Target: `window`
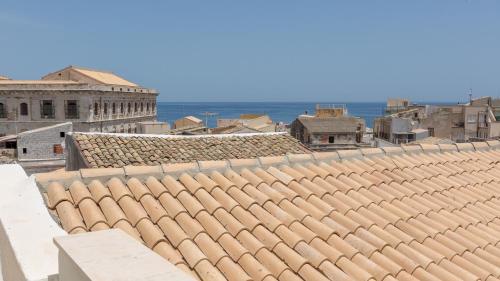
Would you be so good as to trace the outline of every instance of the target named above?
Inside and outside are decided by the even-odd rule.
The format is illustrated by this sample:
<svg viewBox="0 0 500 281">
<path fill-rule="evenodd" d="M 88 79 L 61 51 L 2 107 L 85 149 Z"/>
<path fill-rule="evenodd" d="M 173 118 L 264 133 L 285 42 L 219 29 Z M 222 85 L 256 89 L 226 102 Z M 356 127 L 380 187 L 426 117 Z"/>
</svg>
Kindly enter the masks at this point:
<svg viewBox="0 0 500 281">
<path fill-rule="evenodd" d="M 63 138 L 65 137 L 65 132 L 60 132 L 60 137 Z"/>
<path fill-rule="evenodd" d="M 122 103 L 120 103 L 120 113 L 123 114 L 124 108 L 124 104 Z"/>
<path fill-rule="evenodd" d="M 152 111 L 154 112 L 156 109 L 156 104 L 154 101 L 152 104 Z"/>
<path fill-rule="evenodd" d="M 106 103 L 104 103 L 104 115 L 107 115 L 108 111 L 108 104 Z"/>
<path fill-rule="evenodd" d="M 0 103 L 0 118 L 6 118 L 6 112 L 5 105 L 2 103 Z"/>
<path fill-rule="evenodd" d="M 42 100 L 41 105 L 41 117 L 43 118 L 47 118 L 51 119 L 55 118 L 55 113 L 54 109 L 53 102 L 52 100 Z"/>
<path fill-rule="evenodd" d="M 64 152 L 64 151 L 61 144 L 54 144 L 53 147 L 53 153 L 56 154 L 63 154 Z"/>
<path fill-rule="evenodd" d="M 65 118 L 68 119 L 78 119 L 79 117 L 79 112 L 78 101 L 76 100 L 67 100 L 65 103 Z"/>
<path fill-rule="evenodd" d="M 94 103 L 94 115 L 97 116 L 99 115 L 99 107 L 98 103 Z"/>
<path fill-rule="evenodd" d="M 335 137 L 333 136 L 329 136 L 328 141 L 330 143 L 334 143 L 335 141 Z"/>
<path fill-rule="evenodd" d="M 428 134 L 430 137 L 434 137 L 434 128 L 428 128 Z"/>
<path fill-rule="evenodd" d="M 28 114 L 28 107 L 27 103 L 21 103 L 20 106 L 20 115 L 23 116 L 27 116 Z"/>
<path fill-rule="evenodd" d="M 27 154 L 27 148 L 23 148 L 22 150 L 23 154 Z"/>
<path fill-rule="evenodd" d="M 148 102 L 146 105 L 146 110 L 148 113 L 150 109 L 150 105 Z"/>
<path fill-rule="evenodd" d="M 141 102 L 140 106 L 141 110 L 142 113 L 144 110 L 144 104 Z"/>
<path fill-rule="evenodd" d="M 115 103 L 112 103 L 112 114 L 116 114 L 116 107 Z"/>
<path fill-rule="evenodd" d="M 138 104 L 137 101 L 134 105 L 134 112 L 138 112 Z"/>
<path fill-rule="evenodd" d="M 130 113 L 131 111 L 131 103 L 128 103 L 128 109 L 127 113 Z"/>
</svg>

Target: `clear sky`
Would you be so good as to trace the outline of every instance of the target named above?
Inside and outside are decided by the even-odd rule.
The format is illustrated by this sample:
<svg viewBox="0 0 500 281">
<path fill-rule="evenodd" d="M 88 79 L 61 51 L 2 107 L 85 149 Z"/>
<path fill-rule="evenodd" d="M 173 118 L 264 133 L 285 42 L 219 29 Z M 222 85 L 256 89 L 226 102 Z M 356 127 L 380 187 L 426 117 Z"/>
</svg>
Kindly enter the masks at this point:
<svg viewBox="0 0 500 281">
<path fill-rule="evenodd" d="M 0 7 L 0 73 L 16 79 L 37 79 L 47 73 L 71 64 L 112 71 L 142 85 L 158 89 L 161 93 L 159 101 L 168 101 L 384 101 L 388 97 L 405 97 L 420 101 L 467 101 L 467 89 L 472 88 L 474 96 L 500 96 L 500 1 L 492 0 L 388 0 L 344 1 L 244 0 L 114 1 L 36 1 L 2 0 Z"/>
</svg>

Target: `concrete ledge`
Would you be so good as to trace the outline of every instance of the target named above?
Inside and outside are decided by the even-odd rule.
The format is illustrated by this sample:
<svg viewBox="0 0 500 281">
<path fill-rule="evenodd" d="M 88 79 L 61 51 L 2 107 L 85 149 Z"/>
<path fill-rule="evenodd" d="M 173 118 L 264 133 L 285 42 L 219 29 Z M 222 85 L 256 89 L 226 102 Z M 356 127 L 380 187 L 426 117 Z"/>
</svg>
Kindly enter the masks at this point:
<svg viewBox="0 0 500 281">
<path fill-rule="evenodd" d="M 441 152 L 454 152 L 452 151 L 456 152 L 458 151 L 457 146 L 454 144 L 438 144 L 439 148 L 440 148 Z"/>
<path fill-rule="evenodd" d="M 490 140 L 492 141 L 487 141 L 487 143 L 490 147 L 492 149 L 496 149 L 500 148 L 500 141 L 498 140 Z"/>
<path fill-rule="evenodd" d="M 3 280 L 31 280 L 35 281 L 46 280 L 51 276 L 58 273 L 58 251 L 52 241 L 55 236 L 67 235 L 52 218 L 48 212 L 33 176 L 28 178 L 22 168 L 18 165 L 1 165 L 0 170 L 0 176 L 2 183 L 0 190 L 0 250 Z"/>
<path fill-rule="evenodd" d="M 423 152 L 423 151 L 420 145 L 402 145 L 401 148 L 405 151 L 403 152 L 410 153 L 419 153 Z"/>
<path fill-rule="evenodd" d="M 473 151 L 475 150 L 473 145 L 470 143 L 457 143 L 456 145 L 459 152 L 468 151 Z"/>
<path fill-rule="evenodd" d="M 434 144 L 420 144 L 421 149 L 425 152 L 429 153 L 433 153 L 440 152 L 440 147 L 438 145 Z"/>
<path fill-rule="evenodd" d="M 363 156 L 359 149 L 354 149 L 356 150 L 341 150 L 337 151 L 341 159 L 341 160 L 358 159 L 362 159 L 363 157 Z"/>
<path fill-rule="evenodd" d="M 361 151 L 361 153 L 366 157 L 379 156 L 383 156 L 385 155 L 385 151 L 380 148 L 363 148 L 359 150 Z"/>
<path fill-rule="evenodd" d="M 196 280 L 148 248 L 118 229 L 106 230 L 73 235 L 54 238 L 54 242 L 59 249 L 59 281 L 92 281 L 103 280 L 126 281 L 158 281 L 162 280 L 179 281 L 189 281 Z"/>
<path fill-rule="evenodd" d="M 404 153 L 404 152 L 401 146 L 397 146 L 399 147 L 384 147 L 380 148 L 385 152 L 386 155 L 399 155 Z"/>
<path fill-rule="evenodd" d="M 475 150 L 477 151 L 488 150 L 490 148 L 488 144 L 485 142 L 472 142 L 472 146 L 473 145 Z"/>
</svg>

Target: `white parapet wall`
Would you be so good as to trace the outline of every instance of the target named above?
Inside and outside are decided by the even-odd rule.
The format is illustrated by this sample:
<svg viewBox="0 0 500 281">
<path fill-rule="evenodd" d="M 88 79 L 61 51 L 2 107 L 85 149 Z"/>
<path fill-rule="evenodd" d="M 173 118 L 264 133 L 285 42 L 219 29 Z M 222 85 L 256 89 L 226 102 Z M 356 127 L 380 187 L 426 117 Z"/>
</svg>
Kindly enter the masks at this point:
<svg viewBox="0 0 500 281">
<path fill-rule="evenodd" d="M 8 281 L 28 280 L 37 281 L 45 280 L 58 273 L 58 249 L 53 243 L 53 237 L 67 235 L 51 217 L 46 207 L 33 177 L 28 177 L 20 165 L 0 165 L 0 257 L 3 280 Z"/>
<path fill-rule="evenodd" d="M 174 281 L 192 281 L 196 280 L 145 246 L 118 229 L 112 229 L 106 230 L 59 237 L 54 239 L 55 243 L 60 249 L 59 256 L 59 281 L 100 281 L 104 280 L 127 281 L 161 281 L 165 280 Z"/>
</svg>

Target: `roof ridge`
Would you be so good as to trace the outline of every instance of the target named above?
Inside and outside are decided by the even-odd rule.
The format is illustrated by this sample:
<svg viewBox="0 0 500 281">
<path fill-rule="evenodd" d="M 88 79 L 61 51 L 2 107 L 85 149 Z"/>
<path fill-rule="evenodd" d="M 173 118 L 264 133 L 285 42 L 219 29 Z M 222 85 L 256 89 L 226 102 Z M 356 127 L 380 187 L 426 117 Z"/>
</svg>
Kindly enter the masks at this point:
<svg viewBox="0 0 500 281">
<path fill-rule="evenodd" d="M 68 135 L 78 135 L 76 134 L 84 135 L 99 135 L 119 137 L 130 137 L 153 138 L 210 138 L 232 137 L 247 136 L 255 136 L 278 135 L 284 135 L 288 132 L 267 132 L 251 133 L 229 134 L 220 134 L 212 135 L 214 134 L 192 135 L 175 135 L 153 134 L 141 134 L 119 133 L 95 132 L 72 132 Z"/>
<path fill-rule="evenodd" d="M 70 65 L 66 68 L 76 69 L 74 70 L 80 70 L 78 69 L 89 71 L 100 72 L 112 74 L 113 74 L 117 75 L 111 71 L 107 70 L 102 70 L 86 67 L 78 66 L 74 65 Z"/>
<path fill-rule="evenodd" d="M 53 181 L 71 182 L 78 180 L 88 183 L 96 179 L 102 180 L 117 177 L 125 180 L 134 177 L 140 178 L 149 177 L 153 175 L 160 176 L 170 175 L 176 178 L 185 173 L 194 175 L 201 172 L 220 171 L 224 171 L 230 169 L 237 171 L 247 168 L 266 168 L 283 165 L 298 164 L 311 161 L 315 163 L 335 160 L 340 162 L 351 159 L 360 159 L 387 155 L 425 153 L 443 153 L 453 151 L 459 152 L 476 151 L 496 149 L 500 148 L 500 140 L 492 140 L 492 141 L 434 145 L 428 144 L 407 145 L 398 147 L 364 148 L 352 150 L 340 150 L 332 152 L 316 152 L 308 154 L 288 154 L 281 156 L 271 156 L 246 159 L 234 159 L 220 160 L 198 161 L 186 163 L 163 164 L 150 166 L 136 166 L 130 165 L 119 168 L 91 168 L 81 169 L 77 171 L 52 172 L 35 174 L 36 180 L 44 189 Z"/>
</svg>

